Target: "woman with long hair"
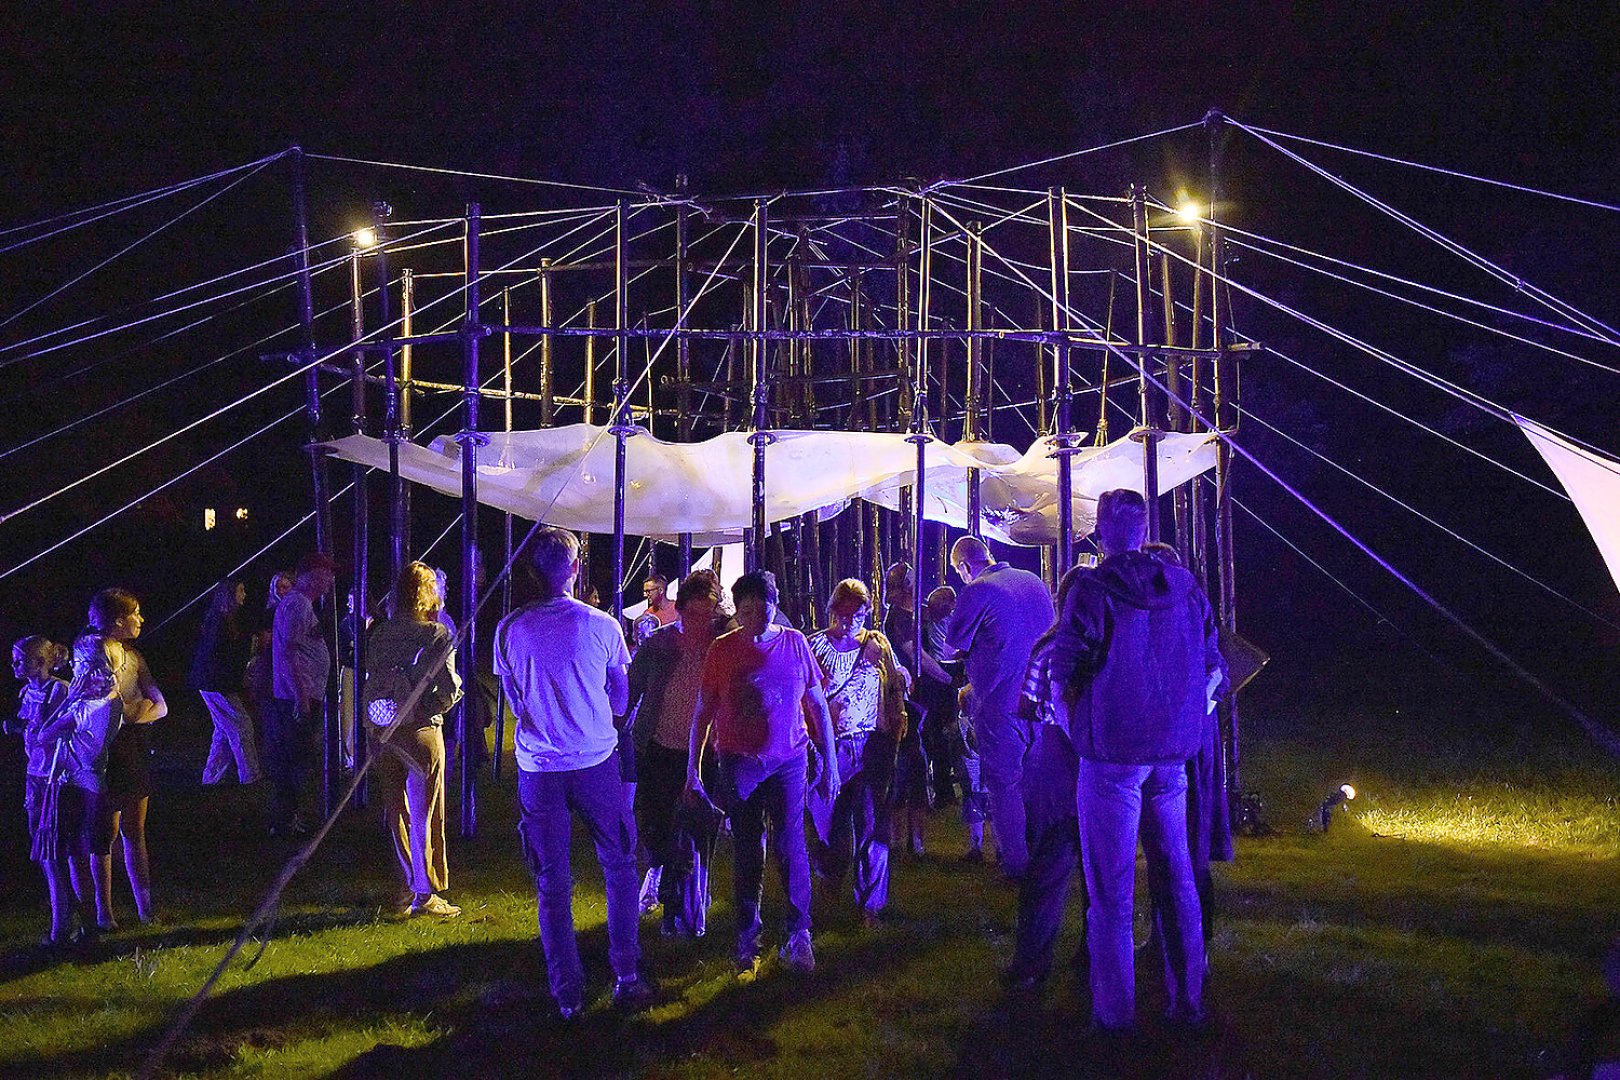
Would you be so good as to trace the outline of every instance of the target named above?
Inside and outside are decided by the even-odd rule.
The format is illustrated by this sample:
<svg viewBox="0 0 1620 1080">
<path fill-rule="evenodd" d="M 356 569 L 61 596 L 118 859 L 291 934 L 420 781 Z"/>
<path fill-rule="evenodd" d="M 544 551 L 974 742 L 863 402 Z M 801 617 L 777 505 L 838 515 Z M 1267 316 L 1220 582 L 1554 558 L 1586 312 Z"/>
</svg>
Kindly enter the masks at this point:
<svg viewBox="0 0 1620 1080">
<path fill-rule="evenodd" d="M 115 676 L 116 689 L 123 705 L 123 719 L 111 746 L 99 809 L 113 838 L 121 838 L 124 864 L 134 898 L 138 920 L 146 924 L 154 919 L 151 866 L 145 830 L 152 788 L 151 767 L 153 725 L 168 714 L 166 701 L 142 655 L 130 644 L 139 636 L 144 622 L 138 598 L 123 588 L 107 588 L 96 594 L 89 605 L 88 622 L 92 631 L 121 644 Z M 112 879 L 111 844 L 90 863 L 99 902 L 110 912 Z"/>
<path fill-rule="evenodd" d="M 449 887 L 445 835 L 445 744 L 442 730 L 446 712 L 461 698 L 461 680 L 455 668 L 450 634 L 438 619 L 443 603 L 432 568 L 416 560 L 403 568 L 392 592 L 389 617 L 375 623 L 368 636 L 366 680 L 361 703 L 369 736 L 385 826 L 392 840 L 403 883 L 395 906 L 399 914 L 454 917 L 462 911 L 439 895 Z"/>
<path fill-rule="evenodd" d="M 214 730 L 201 781 L 206 785 L 222 782 L 234 761 L 238 782 L 248 785 L 261 779 L 252 717 L 244 696 L 246 672 L 251 646 L 251 635 L 241 623 L 241 614 L 246 598 L 246 585 L 234 580 L 224 580 L 215 587 L 203 618 L 199 642 L 193 661 L 192 680 L 212 718 Z"/>
<path fill-rule="evenodd" d="M 810 649 L 820 666 L 836 738 L 835 758 L 821 766 L 837 770 L 841 785 L 833 802 L 812 798 L 811 813 L 820 842 L 815 848 L 818 865 L 825 879 L 835 888 L 853 857 L 855 899 L 869 925 L 875 922 L 887 903 L 889 887 L 889 835 L 888 790 L 905 721 L 906 682 L 884 634 L 866 628 L 873 607 L 868 589 L 860 580 L 847 579 L 836 585 L 828 604 L 828 627 L 810 638 Z"/>
</svg>

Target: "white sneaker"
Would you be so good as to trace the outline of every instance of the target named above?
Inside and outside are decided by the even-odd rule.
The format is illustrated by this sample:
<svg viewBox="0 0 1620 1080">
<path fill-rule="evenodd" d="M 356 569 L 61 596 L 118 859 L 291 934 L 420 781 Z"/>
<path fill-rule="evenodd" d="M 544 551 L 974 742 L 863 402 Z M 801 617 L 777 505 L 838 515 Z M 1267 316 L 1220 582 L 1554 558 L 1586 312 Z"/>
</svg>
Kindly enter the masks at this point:
<svg viewBox="0 0 1620 1080">
<path fill-rule="evenodd" d="M 452 918 L 458 916 L 463 912 L 461 908 L 451 904 L 435 893 L 430 893 L 425 900 L 419 898 L 412 904 L 411 915 L 424 915 L 445 918 Z"/>
</svg>

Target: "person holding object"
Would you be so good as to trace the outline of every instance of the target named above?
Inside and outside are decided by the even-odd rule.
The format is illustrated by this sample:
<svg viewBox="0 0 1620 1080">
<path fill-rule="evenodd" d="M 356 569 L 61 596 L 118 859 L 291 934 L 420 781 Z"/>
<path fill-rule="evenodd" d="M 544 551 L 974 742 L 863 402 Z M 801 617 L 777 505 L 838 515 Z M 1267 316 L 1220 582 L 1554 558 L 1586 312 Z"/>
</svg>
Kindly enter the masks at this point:
<svg viewBox="0 0 1620 1080">
<path fill-rule="evenodd" d="M 616 718 L 628 706 L 628 649 L 617 619 L 572 597 L 580 566 L 578 541 L 570 531 L 542 526 L 529 543 L 526 553 L 536 573 L 539 598 L 511 613 L 499 623 L 494 638 L 494 668 L 517 720 L 513 738 L 518 769 L 519 830 L 525 856 L 536 883 L 539 927 L 550 991 L 565 1020 L 583 1014 L 584 973 L 574 932 L 570 859 L 571 813 L 580 815 L 589 830 L 604 877 L 610 961 L 615 975 L 614 1003 L 632 1009 L 651 1002 L 655 991 L 639 972 L 636 835 L 629 785 L 621 778 Z"/>
<path fill-rule="evenodd" d="M 17 716 L 21 726 L 26 760 L 24 803 L 29 830 L 31 857 L 40 867 L 46 882 L 50 909 L 50 929 L 42 944 L 55 945 L 67 942 L 72 931 L 73 899 L 88 883 L 70 879 L 71 843 L 63 844 L 59 833 L 60 781 L 63 765 L 61 739 L 72 727 L 71 719 L 63 720 L 61 715 L 68 696 L 68 684 L 53 674 L 67 653 L 64 648 L 37 634 L 17 641 L 12 648 L 12 673 L 22 681 Z"/>
<path fill-rule="evenodd" d="M 813 793 L 809 804 L 820 842 L 816 846 L 817 866 L 828 883 L 836 889 L 853 854 L 855 899 L 868 925 L 873 925 L 888 902 L 890 826 L 888 790 L 895 766 L 897 747 L 905 726 L 906 682 L 897 667 L 889 642 L 881 632 L 865 628 L 872 606 L 867 587 L 857 579 L 845 579 L 836 586 L 828 602 L 828 628 L 809 638 L 809 647 L 819 665 L 836 738 L 836 752 L 821 763 L 824 770 L 836 770 L 841 786 L 836 798 L 823 801 Z"/>
<path fill-rule="evenodd" d="M 810 870 L 804 825 L 807 778 L 807 746 L 813 738 L 824 763 L 836 761 L 836 740 L 818 665 L 802 632 L 775 623 L 778 595 L 775 575 L 768 571 L 752 571 L 731 586 L 739 628 L 714 640 L 703 663 L 697 716 L 692 729 L 685 789 L 690 798 L 706 797 L 700 775 L 704 749 L 713 733 L 717 760 L 717 804 L 731 816 L 735 853 L 734 890 L 737 933 L 735 957 L 739 979 L 751 979 L 758 972 L 761 956 L 764 837 L 768 818 L 771 842 L 788 900 L 788 936 L 780 955 L 794 970 L 813 970 Z M 818 797 L 835 803 L 840 786 L 836 767 L 820 771 Z"/>
<path fill-rule="evenodd" d="M 368 732 L 385 827 L 391 838 L 403 880 L 395 906 L 402 914 L 454 917 L 462 911 L 438 895 L 449 887 L 445 827 L 445 748 L 443 726 L 445 715 L 463 695 L 448 632 L 436 617 L 442 602 L 432 569 L 418 560 L 403 567 L 390 596 L 390 616 L 374 624 L 368 635 L 365 679 L 361 697 L 363 722 Z M 419 684 L 426 683 L 413 709 L 402 719 L 397 715 Z"/>
<path fill-rule="evenodd" d="M 947 631 L 948 643 L 965 654 L 968 683 L 972 687 L 973 727 L 1003 874 L 1015 881 L 1025 870 L 1028 858 L 1021 786 L 1022 762 L 1030 744 L 1030 724 L 1018 715 L 1019 702 L 1034 642 L 1054 621 L 1055 609 L 1045 583 L 1035 574 L 995 561 L 983 540 L 967 535 L 953 545 L 950 556 L 953 567 L 964 583 Z"/>
<path fill-rule="evenodd" d="M 667 936 L 704 934 L 706 927 L 708 866 L 698 848 L 700 839 L 677 827 L 704 656 L 713 640 L 730 628 L 728 618 L 718 613 L 722 587 L 712 570 L 693 570 L 680 584 L 674 606 L 678 620 L 651 633 L 629 664 L 629 698 L 638 768 L 635 796 L 638 826 L 649 855 L 649 874 L 656 883 L 656 901 L 663 909 L 661 930 Z"/>
<path fill-rule="evenodd" d="M 1208 688 L 1224 670 L 1211 605 L 1193 577 L 1181 566 L 1141 550 L 1146 534 L 1146 505 L 1140 493 L 1116 488 L 1098 499 L 1096 535 L 1104 557 L 1094 570 L 1081 571 L 1066 600 L 1053 642 L 1051 669 L 1058 723 L 1066 729 L 1078 760 L 1076 804 L 1088 904 L 1086 929 L 1094 1026 L 1104 1033 L 1124 1032 L 1135 1023 L 1132 921 L 1138 832 L 1146 854 L 1150 889 L 1161 928 L 1170 1020 L 1195 1026 L 1203 1023 L 1204 942 L 1199 898 L 1191 864 L 1187 828 L 1187 762 L 1198 750 L 1208 702 Z"/>
<path fill-rule="evenodd" d="M 107 776 L 113 743 L 124 720 L 125 705 L 118 691 L 117 672 L 127 663 L 126 647 L 115 638 L 90 630 L 80 633 L 72 648 L 72 681 L 56 723 L 39 734 L 42 739 L 59 738 L 56 842 L 58 854 L 66 853 L 79 900 L 82 936 L 89 939 L 118 930 L 111 911 L 109 854 L 114 838 L 116 815 L 105 808 Z M 99 877 L 95 871 L 99 861 L 104 870 Z"/>
</svg>

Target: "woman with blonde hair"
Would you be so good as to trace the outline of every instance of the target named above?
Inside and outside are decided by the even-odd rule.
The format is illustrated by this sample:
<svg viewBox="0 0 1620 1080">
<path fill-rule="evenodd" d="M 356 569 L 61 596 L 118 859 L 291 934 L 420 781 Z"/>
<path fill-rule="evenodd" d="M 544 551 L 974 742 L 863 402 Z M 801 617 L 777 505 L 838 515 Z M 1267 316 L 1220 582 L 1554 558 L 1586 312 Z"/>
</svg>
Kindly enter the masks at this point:
<svg viewBox="0 0 1620 1080">
<path fill-rule="evenodd" d="M 444 715 L 461 698 L 461 681 L 455 668 L 450 632 L 437 619 L 443 602 L 432 568 L 417 560 L 404 567 L 391 593 L 389 617 L 376 622 L 368 635 L 364 692 L 361 704 L 370 738 L 378 792 L 403 881 L 395 908 L 400 914 L 454 917 L 461 911 L 438 895 L 449 886 L 445 838 L 445 770 Z"/>
<path fill-rule="evenodd" d="M 812 798 L 811 812 L 821 844 L 815 845 L 818 865 L 829 884 L 836 887 L 853 856 L 855 898 L 868 925 L 874 924 L 887 903 L 889 887 L 889 843 L 888 790 L 905 721 L 906 676 L 896 664 L 888 639 L 879 631 L 866 629 L 872 608 L 870 593 L 861 581 L 847 578 L 836 586 L 828 603 L 828 627 L 809 639 L 811 651 L 820 665 L 836 738 L 835 760 L 822 763 L 821 768 L 836 768 L 841 784 L 834 801 Z"/>
</svg>

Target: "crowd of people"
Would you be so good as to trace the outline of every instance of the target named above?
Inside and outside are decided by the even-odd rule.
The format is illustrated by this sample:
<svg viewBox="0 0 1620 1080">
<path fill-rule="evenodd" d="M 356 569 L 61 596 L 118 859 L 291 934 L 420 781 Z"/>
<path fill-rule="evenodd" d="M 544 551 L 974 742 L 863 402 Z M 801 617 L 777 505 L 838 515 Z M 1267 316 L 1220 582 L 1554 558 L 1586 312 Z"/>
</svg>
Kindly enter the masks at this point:
<svg viewBox="0 0 1620 1080">
<path fill-rule="evenodd" d="M 720 835 L 731 836 L 735 971 L 748 982 L 768 959 L 762 904 L 767 853 L 776 864 L 786 904 L 777 952 L 789 970 L 813 969 L 812 880 L 834 896 L 848 875 L 855 907 L 869 926 L 881 922 L 891 894 L 892 842 L 922 855 L 929 810 L 959 800 L 971 862 L 985 862 L 987 824 L 997 870 L 1019 890 L 1017 941 L 1006 984 L 1029 991 L 1047 978 L 1074 871 L 1082 869 L 1093 1023 L 1110 1033 L 1135 1023 L 1132 911 L 1138 837 L 1147 854 L 1155 936 L 1162 950 L 1172 1021 L 1199 1024 L 1210 914 L 1209 861 L 1231 852 L 1221 799 L 1215 703 L 1226 687 L 1209 601 L 1169 547 L 1147 543 L 1143 498 L 1123 489 L 1099 498 L 1096 536 L 1102 561 L 1066 572 L 1055 599 L 1039 576 L 998 561 L 981 540 L 964 536 L 949 553 L 961 590 L 942 585 L 915 611 L 913 568 L 900 562 L 885 574 L 881 620 L 866 583 L 845 579 L 827 597 L 825 627 L 807 636 L 781 615 L 775 576 L 751 571 L 726 590 L 711 570 L 646 584 L 647 613 L 629 628 L 577 596 L 580 544 L 569 531 L 540 527 L 522 552 L 536 595 L 502 619 L 493 636 L 493 672 L 512 711 L 521 847 L 534 880 L 548 987 L 563 1018 L 583 1012 L 587 985 L 573 925 L 572 821 L 585 824 L 604 878 L 614 1002 L 636 1008 L 656 998 L 639 947 L 641 913 L 658 910 L 663 935 L 702 938 L 709 928 L 709 869 Z M 141 921 L 154 918 L 145 836 L 151 727 L 168 709 L 139 652 L 140 606 L 125 590 L 98 593 L 71 651 L 71 682 L 55 677 L 65 650 L 34 636 L 13 648 L 28 759 L 27 812 L 51 904 L 50 941 L 111 931 L 112 850 L 119 843 Z M 333 670 L 317 607 L 335 583 L 332 560 L 313 554 L 272 584 L 265 618 L 251 616 L 241 584 L 221 583 L 206 614 L 191 678 L 215 724 L 203 782 L 268 780 L 270 832 L 295 837 L 308 828 L 299 807 Z M 356 738 L 366 738 L 385 828 L 399 865 L 398 913 L 452 918 L 445 839 L 445 721 L 462 695 L 440 576 L 421 562 L 406 565 L 366 634 L 365 665 L 346 694 Z"/>
</svg>

